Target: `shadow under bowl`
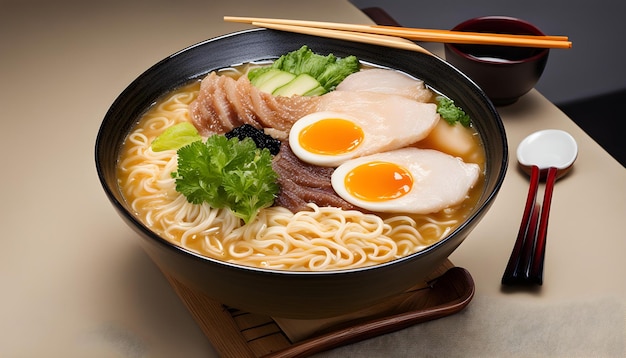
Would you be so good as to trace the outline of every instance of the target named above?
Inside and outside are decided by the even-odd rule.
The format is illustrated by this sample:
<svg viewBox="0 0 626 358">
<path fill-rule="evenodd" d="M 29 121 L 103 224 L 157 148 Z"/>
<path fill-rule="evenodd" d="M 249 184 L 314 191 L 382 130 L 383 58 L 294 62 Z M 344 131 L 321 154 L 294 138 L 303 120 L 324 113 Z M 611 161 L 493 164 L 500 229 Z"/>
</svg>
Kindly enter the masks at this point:
<svg viewBox="0 0 626 358">
<path fill-rule="evenodd" d="M 479 85 L 496 106 L 502 106 L 512 104 L 534 87 L 543 73 L 548 59 L 549 49 L 541 48 L 489 45 L 459 44 L 445 44 L 444 48 L 446 60 L 464 73 Z M 528 35 L 545 35 L 542 31 L 528 22 L 516 18 L 501 16 L 487 16 L 468 20 L 451 29 L 457 31 Z"/>
<path fill-rule="evenodd" d="M 316 318 L 336 316 L 368 307 L 423 281 L 425 277 L 442 264 L 461 243 L 487 212 L 502 184 L 508 163 L 508 151 L 505 133 L 501 120 L 494 106 L 480 89 L 463 74 L 439 58 L 409 51 L 290 33 L 258 29 L 221 36 L 192 46 L 161 61 L 142 74 L 127 87 L 114 102 L 105 116 L 96 139 L 95 162 L 101 184 L 110 202 L 124 221 L 137 232 L 143 248 L 159 268 L 183 284 L 231 307 L 276 317 L 295 318 Z M 486 150 L 486 183 L 476 206 L 468 218 L 446 238 L 421 251 L 387 263 L 363 268 L 321 272 L 302 272 L 274 270 L 244 266 L 202 256 L 171 243 L 159 236 L 138 219 L 125 199 L 118 184 L 116 169 L 122 144 L 142 113 L 163 95 L 191 80 L 201 78 L 214 70 L 246 62 L 273 59 L 306 44 L 315 52 L 325 54 L 332 53 L 340 57 L 354 55 L 364 62 L 397 69 L 423 80 L 435 90 L 447 95 L 475 119 L 475 126 L 480 134 Z"/>
</svg>

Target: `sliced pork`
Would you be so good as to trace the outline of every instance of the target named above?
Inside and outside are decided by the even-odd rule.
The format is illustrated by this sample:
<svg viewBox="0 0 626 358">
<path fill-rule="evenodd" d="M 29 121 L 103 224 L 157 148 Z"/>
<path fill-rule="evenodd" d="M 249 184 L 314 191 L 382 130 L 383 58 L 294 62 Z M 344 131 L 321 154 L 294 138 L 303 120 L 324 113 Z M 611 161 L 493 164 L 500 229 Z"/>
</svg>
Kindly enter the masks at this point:
<svg viewBox="0 0 626 358">
<path fill-rule="evenodd" d="M 279 153 L 273 160 L 273 169 L 277 172 L 281 189 L 278 197 L 275 201 L 273 205 L 285 207 L 294 212 L 309 210 L 308 203 L 314 203 L 321 207 L 329 206 L 342 208 L 346 210 L 354 209 L 355 207 L 337 195 L 332 187 L 331 180 L 331 176 L 334 170 L 333 168 L 311 165 L 303 162 L 295 156 L 287 144 L 283 142 Z"/>
<path fill-rule="evenodd" d="M 217 133 L 225 133 L 240 125 L 249 124 L 257 128 L 271 128 L 270 134 L 281 139 L 287 138 L 289 130 L 294 122 L 301 117 L 313 111 L 317 105 L 320 97 L 306 97 L 300 96 L 284 97 L 276 96 L 260 91 L 250 83 L 246 76 L 241 76 L 237 81 L 231 77 L 218 75 L 214 71 L 203 79 L 197 99 L 190 106 L 192 121 L 202 136 L 207 136 Z"/>
</svg>

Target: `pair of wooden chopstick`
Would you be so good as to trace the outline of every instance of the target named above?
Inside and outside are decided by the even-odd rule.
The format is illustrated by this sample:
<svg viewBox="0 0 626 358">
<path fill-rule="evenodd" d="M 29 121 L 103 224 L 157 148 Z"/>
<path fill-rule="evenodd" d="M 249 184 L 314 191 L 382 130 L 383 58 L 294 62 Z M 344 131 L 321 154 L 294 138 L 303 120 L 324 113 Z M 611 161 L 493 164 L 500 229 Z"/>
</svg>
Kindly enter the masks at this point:
<svg viewBox="0 0 626 358">
<path fill-rule="evenodd" d="M 247 23 L 255 26 L 278 30 L 331 38 L 384 46 L 420 52 L 431 55 L 434 55 L 429 51 L 407 39 L 394 36 L 384 35 L 330 28 L 308 26 L 304 26 L 291 23 L 301 23 L 301 21 L 293 20 L 267 19 L 261 18 L 237 17 L 225 16 L 224 21 Z M 312 23 L 309 20 L 305 23 Z"/>
<path fill-rule="evenodd" d="M 261 27 L 320 36 L 346 39 L 355 41 L 416 50 L 421 52 L 430 53 L 411 41 L 418 41 L 465 44 L 478 44 L 546 48 L 571 48 L 572 44 L 566 36 L 547 36 L 500 34 L 443 30 L 410 28 L 376 25 L 365 25 L 299 20 L 263 18 L 225 16 L 224 21 L 246 23 Z"/>
</svg>

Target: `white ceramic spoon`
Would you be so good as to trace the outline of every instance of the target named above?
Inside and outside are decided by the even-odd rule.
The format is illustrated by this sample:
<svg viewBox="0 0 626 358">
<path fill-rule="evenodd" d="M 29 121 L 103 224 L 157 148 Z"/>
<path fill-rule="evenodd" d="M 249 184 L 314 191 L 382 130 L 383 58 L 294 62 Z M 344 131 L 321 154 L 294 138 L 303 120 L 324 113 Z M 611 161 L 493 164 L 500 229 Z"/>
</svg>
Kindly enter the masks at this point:
<svg viewBox="0 0 626 358">
<path fill-rule="evenodd" d="M 549 129 L 533 133 L 524 139 L 517 148 L 517 159 L 522 170 L 530 175 L 530 185 L 525 208 L 517 239 L 502 279 L 502 284 L 507 285 L 520 284 L 543 284 L 543 266 L 549 214 L 554 184 L 556 180 L 567 173 L 571 168 L 578 154 L 578 147 L 574 138 L 568 133 L 561 130 Z M 546 177 L 546 183 L 542 208 L 536 202 L 537 190 L 540 177 Z"/>
</svg>

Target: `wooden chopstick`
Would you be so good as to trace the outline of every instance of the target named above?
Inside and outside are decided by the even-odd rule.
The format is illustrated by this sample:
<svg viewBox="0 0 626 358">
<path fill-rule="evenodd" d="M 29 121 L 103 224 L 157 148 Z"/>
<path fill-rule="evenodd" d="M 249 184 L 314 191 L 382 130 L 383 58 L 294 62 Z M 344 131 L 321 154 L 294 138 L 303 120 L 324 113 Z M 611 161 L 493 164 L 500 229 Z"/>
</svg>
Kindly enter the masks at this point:
<svg viewBox="0 0 626 358">
<path fill-rule="evenodd" d="M 483 37 L 498 37 L 496 38 L 504 37 L 509 38 L 532 39 L 556 41 L 569 41 L 568 36 L 542 35 L 532 35 L 514 34 L 494 33 L 472 32 L 448 30 L 419 28 L 411 28 L 390 26 L 378 25 L 371 25 L 370 28 L 377 29 L 383 29 L 383 31 L 388 31 L 400 34 L 404 33 L 409 34 L 413 33 L 416 34 L 427 34 L 424 36 L 433 35 L 441 35 L 445 36 L 449 35 L 453 36 L 460 35 L 475 35 Z"/>
<path fill-rule="evenodd" d="M 436 29 L 413 28 L 379 25 L 367 25 L 327 22 L 304 20 L 281 19 L 273 18 L 242 17 L 228 16 L 224 16 L 224 20 L 230 22 L 250 23 L 255 22 L 260 22 L 299 26 L 334 29 L 371 33 L 390 32 L 389 35 L 396 32 L 403 33 L 415 33 L 464 35 L 469 34 L 489 37 L 493 36 L 502 37 L 521 38 L 540 39 L 560 41 L 568 41 L 568 36 L 532 35 L 500 34 L 473 32 L 467 32 Z"/>
<path fill-rule="evenodd" d="M 420 46 L 406 39 L 393 36 L 382 35 L 330 29 L 288 25 L 260 22 L 252 22 L 251 25 L 272 29 L 330 38 L 340 39 L 370 44 L 379 45 L 396 48 L 420 52 L 430 55 L 434 55 L 432 53 Z"/>
<path fill-rule="evenodd" d="M 258 23 L 295 26 L 311 28 L 349 31 L 354 32 L 381 35 L 394 36 L 416 41 L 468 44 L 484 44 L 544 48 L 571 48 L 572 44 L 566 36 L 548 36 L 501 34 L 444 30 L 411 28 L 377 25 L 366 25 L 300 20 L 264 18 L 246 17 L 224 16 L 224 21 L 254 24 Z"/>
</svg>

